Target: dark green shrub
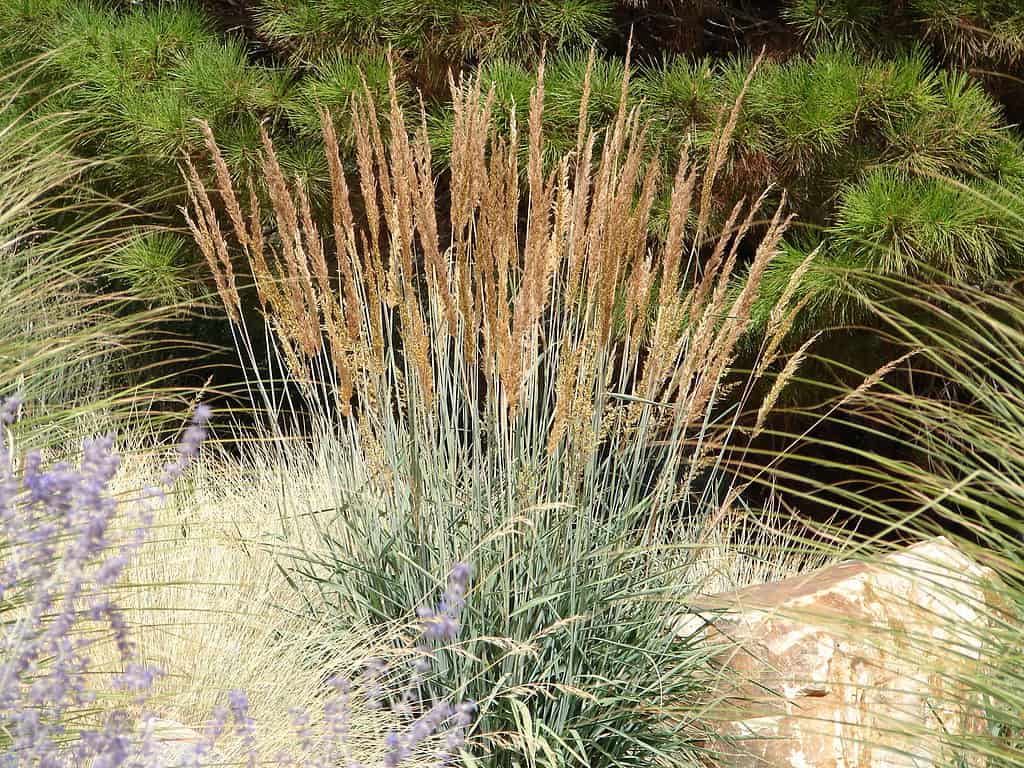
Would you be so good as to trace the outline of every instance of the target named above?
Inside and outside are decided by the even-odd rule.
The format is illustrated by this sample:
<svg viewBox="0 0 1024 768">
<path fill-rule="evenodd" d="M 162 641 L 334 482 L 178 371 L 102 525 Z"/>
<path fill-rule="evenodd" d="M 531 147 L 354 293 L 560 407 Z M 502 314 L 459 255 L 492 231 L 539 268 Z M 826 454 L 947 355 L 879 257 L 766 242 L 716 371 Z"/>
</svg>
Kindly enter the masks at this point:
<svg viewBox="0 0 1024 768">
<path fill-rule="evenodd" d="M 877 50 L 880 44 L 893 48 L 906 41 L 925 39 L 935 43 L 938 49 L 952 60 L 962 63 L 986 62 L 1012 64 L 1024 56 L 1024 8 L 1019 3 L 990 0 L 914 0 L 896 5 L 869 0 L 787 0 L 781 16 L 796 28 L 807 42 L 816 45 L 844 44 L 861 46 L 869 50 Z"/>
<path fill-rule="evenodd" d="M 494 85 L 498 126 L 525 125 L 533 72 L 541 47 L 547 45 L 545 134 L 548 161 L 575 147 L 577 116 L 588 59 L 586 45 L 611 33 L 612 4 L 601 0 L 555 3 L 378 0 L 357 2 L 268 0 L 256 6 L 254 21 L 263 40 L 222 35 L 206 12 L 186 2 L 128 4 L 3 0 L 0 17 L 12 31 L 5 49 L 10 58 L 46 54 L 38 111 L 71 112 L 67 126 L 82 154 L 110 160 L 102 171 L 114 191 L 165 216 L 183 202 L 179 165 L 184 155 L 203 151 L 196 118 L 210 122 L 236 180 L 242 181 L 258 167 L 261 123 L 279 143 L 283 170 L 304 181 L 315 204 L 326 200 L 328 173 L 317 139 L 321 108 L 331 111 L 343 150 L 350 153 L 349 102 L 365 83 L 382 107 L 388 78 L 387 48 L 392 51 L 402 107 L 418 112 L 420 88 L 428 110 L 434 148 L 444 156 L 452 125 L 445 84 L 448 69 L 478 65 L 486 86 Z M 809 242 L 827 239 L 828 258 L 880 269 L 938 266 L 961 279 L 997 279 L 1003 266 L 1016 262 L 1018 241 L 1004 216 L 967 191 L 944 190 L 926 177 L 943 176 L 992 197 L 978 178 L 996 178 L 1006 189 L 1024 185 L 1024 155 L 998 104 L 971 75 L 937 67 L 928 49 L 897 44 L 906 30 L 875 3 L 791 2 L 783 15 L 814 43 L 813 54 L 761 61 L 735 127 L 716 191 L 712 222 L 721 225 L 736 200 L 775 185 L 771 204 L 784 189 Z M 746 55 L 714 59 L 645 55 L 626 95 L 649 125 L 648 144 L 671 175 L 679 150 L 688 144 L 699 166 L 725 114 L 723 106 L 734 102 L 754 62 Z M 597 53 L 591 77 L 588 117 L 594 129 L 606 127 L 618 104 L 624 61 L 618 56 Z M 967 18 L 988 19 L 1010 41 L 1016 15 L 985 4 L 920 1 L 908 8 L 908 25 L 937 24 L 962 4 Z M 664 216 L 655 215 L 653 233 L 663 233 Z M 874 38 L 889 41 L 864 53 Z M 829 301 L 808 303 L 828 313 Z M 1011 56 L 1006 42 L 998 55 Z"/>
<path fill-rule="evenodd" d="M 513 57 L 520 61 L 535 59 L 545 45 L 551 51 L 591 43 L 611 27 L 612 0 L 529 1 L 525 0 L 473 0 L 464 3 L 451 0 L 357 0 L 351 3 L 328 0 L 265 0 L 255 9 L 260 31 L 270 41 L 302 61 L 312 61 L 339 51 L 349 55 L 366 51 L 380 52 L 391 46 L 399 55 L 417 58 L 421 67 L 434 60 L 440 76 L 450 67 L 458 68 L 468 59 Z"/>
</svg>

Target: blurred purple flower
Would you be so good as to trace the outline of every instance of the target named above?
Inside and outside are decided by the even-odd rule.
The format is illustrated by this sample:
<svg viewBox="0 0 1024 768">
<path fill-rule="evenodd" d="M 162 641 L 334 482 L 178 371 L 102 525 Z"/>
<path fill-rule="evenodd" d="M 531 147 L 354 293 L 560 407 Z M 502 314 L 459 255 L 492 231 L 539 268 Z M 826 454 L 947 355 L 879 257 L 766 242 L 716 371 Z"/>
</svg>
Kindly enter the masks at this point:
<svg viewBox="0 0 1024 768">
<path fill-rule="evenodd" d="M 0 636 L 0 729 L 10 736 L 0 755 L 0 768 L 31 765 L 53 768 L 90 765 L 94 768 L 158 768 L 159 753 L 153 749 L 153 716 L 142 711 L 140 731 L 124 709 L 109 710 L 98 728 L 70 733 L 65 725 L 97 697 L 88 689 L 90 639 L 77 630 L 82 621 L 103 622 L 118 649 L 124 669 L 112 683 L 144 706 L 161 670 L 138 663 L 125 616 L 111 597 L 111 589 L 144 542 L 156 507 L 198 454 L 212 413 L 206 405 L 198 406 L 182 436 L 176 461 L 166 465 L 159 484 L 145 487 L 131 503 L 136 520 L 127 537 L 118 540 L 114 521 L 124 509 L 108 488 L 121 463 L 110 434 L 84 442 L 78 467 L 62 461 L 45 468 L 40 453 L 25 454 L 19 466 L 4 442 L 4 430 L 14 424 L 23 404 L 15 397 L 0 403 L 0 535 L 7 546 L 0 570 L 0 600 L 23 602 L 25 609 L 20 619 L 5 625 Z M 407 759 L 429 738 L 443 736 L 437 765 L 448 766 L 463 747 L 475 708 L 468 702 L 452 707 L 448 702 L 419 703 L 414 693 L 430 669 L 431 643 L 451 641 L 458 635 L 471 569 L 460 562 L 452 570 L 437 609 L 420 609 L 420 652 L 402 700 L 402 710 L 412 718 L 406 730 L 388 735 L 383 765 L 392 768 Z M 353 689 L 349 680 L 338 676 L 328 681 L 335 692 L 324 707 L 325 753 L 318 755 L 308 715 L 292 713 L 301 755 L 297 764 L 286 752 L 278 755 L 279 765 L 361 768 L 351 757 L 349 745 Z M 189 766 L 217 759 L 213 748 L 231 724 L 246 750 L 250 768 L 257 764 L 256 731 L 247 694 L 237 689 L 228 693 L 228 703 L 214 710 L 202 737 L 185 756 Z M 362 678 L 368 707 L 379 707 L 384 698 L 382 679 L 388 669 L 381 659 L 370 659 Z"/>
<path fill-rule="evenodd" d="M 66 733 L 66 724 L 80 707 L 92 704 L 95 698 L 86 685 L 89 673 L 87 651 L 92 641 L 77 629 L 84 620 L 105 622 L 124 662 L 124 672 L 116 678 L 113 685 L 143 701 L 160 671 L 137 663 L 124 616 L 108 592 L 142 543 L 152 518 L 153 493 L 144 492 L 139 502 L 138 525 L 126 542 L 113 539 L 113 521 L 123 507 L 108 489 L 121 464 L 111 434 L 84 441 L 78 467 L 62 461 L 46 468 L 38 451 L 26 454 L 17 470 L 13 456 L 6 449 L 0 457 L 0 536 L 7 545 L 0 581 L 0 599 L 22 602 L 26 608 L 18 620 L 5 625 L 0 642 L 0 728 L 13 735 L 3 754 L 5 764 L 52 766 L 88 764 L 102 768 L 115 768 L 125 762 L 136 745 L 127 713 L 118 709 L 106 713 L 102 728 L 71 734 Z M 202 441 L 210 411 L 198 409 L 180 454 L 193 459 Z M 0 404 L 0 428 L 13 425 L 22 403 L 13 397 Z M 68 735 L 77 735 L 71 747 L 65 746 Z"/>
<path fill-rule="evenodd" d="M 458 563 L 451 570 L 448 579 L 447 589 L 443 594 L 436 609 L 422 607 L 417 611 L 421 621 L 421 632 L 426 639 L 442 642 L 449 642 L 457 637 L 460 630 L 460 617 L 465 604 L 465 596 L 471 574 L 471 567 L 465 563 Z"/>
</svg>

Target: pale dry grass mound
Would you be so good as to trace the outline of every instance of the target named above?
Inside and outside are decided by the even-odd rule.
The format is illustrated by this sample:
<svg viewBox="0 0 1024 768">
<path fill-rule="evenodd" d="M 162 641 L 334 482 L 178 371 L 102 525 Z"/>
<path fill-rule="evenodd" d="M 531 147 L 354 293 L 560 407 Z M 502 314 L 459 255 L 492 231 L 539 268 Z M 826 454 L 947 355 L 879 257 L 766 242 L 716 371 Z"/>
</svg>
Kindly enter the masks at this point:
<svg viewBox="0 0 1024 768">
<path fill-rule="evenodd" d="M 395 657 L 394 645 L 380 631 L 356 626 L 339 627 L 317 620 L 316 595 L 303 593 L 285 576 L 286 558 L 281 552 L 298 548 L 308 519 L 297 512 L 330 504 L 330 485 L 286 472 L 267 457 L 246 465 L 213 456 L 195 465 L 194 471 L 156 516 L 148 541 L 127 572 L 116 601 L 124 608 L 141 663 L 156 665 L 166 672 L 146 706 L 159 717 L 201 731 L 217 705 L 224 705 L 232 688 L 246 691 L 256 724 L 261 758 L 274 759 L 283 749 L 296 753 L 299 740 L 292 722 L 296 708 L 309 713 L 315 730 L 332 690 L 326 681 L 339 673 L 355 682 L 351 742 L 355 757 L 366 764 L 378 763 L 383 751 L 383 737 L 398 722 L 386 709 L 371 711 L 359 691 L 359 680 L 367 660 Z M 129 454 L 118 480 L 118 489 L 130 495 L 159 474 L 159 456 Z M 244 757 L 241 740 L 230 736 L 218 744 L 222 757 L 232 760 Z M 100 668 L 116 668 L 114 648 L 103 645 L 91 654 Z"/>
</svg>

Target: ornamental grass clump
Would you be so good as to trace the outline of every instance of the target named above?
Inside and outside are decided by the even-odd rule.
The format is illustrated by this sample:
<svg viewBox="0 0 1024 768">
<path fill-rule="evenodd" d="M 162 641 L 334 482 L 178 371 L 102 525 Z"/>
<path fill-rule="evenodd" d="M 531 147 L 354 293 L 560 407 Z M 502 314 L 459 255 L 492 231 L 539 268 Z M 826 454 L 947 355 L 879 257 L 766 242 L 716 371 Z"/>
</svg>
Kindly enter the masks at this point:
<svg viewBox="0 0 1024 768">
<path fill-rule="evenodd" d="M 137 238 L 151 238 L 155 231 L 137 221 L 136 215 L 96 189 L 89 176 L 98 163 L 75 157 L 65 136 L 72 118 L 68 115 L 31 116 L 20 111 L 13 95 L 0 96 L 0 392 L 20 391 L 25 401 L 17 430 L 24 449 L 75 443 L 83 422 L 97 415 L 109 426 L 138 407 L 140 400 L 152 396 L 151 411 L 174 391 L 164 371 L 154 372 L 153 360 L 171 358 L 175 340 L 169 333 L 157 333 L 157 325 L 174 317 L 181 307 L 159 305 L 140 308 L 137 294 L 112 285 L 106 268 Z M 0 90 L 19 91 L 19 73 L 0 72 Z"/>
<path fill-rule="evenodd" d="M 606 132 L 590 128 L 588 65 L 571 152 L 548 153 L 543 68 L 530 95 L 526 123 L 496 127 L 494 94 L 478 77 L 453 82 L 450 197 L 435 195 L 434 160 L 425 121 L 409 126 L 393 86 L 390 110 L 380 118 L 366 93 L 352 114 L 358 174 L 350 180 L 343 168 L 332 116 L 323 113 L 323 141 L 334 194 L 330 232 L 323 233 L 311 215 L 305 186 L 282 170 L 273 141 L 264 137 L 262 163 L 271 209 L 262 208 L 255 181 L 234 185 L 211 131 L 206 133 L 217 184 L 208 190 L 190 167 L 189 224 L 211 268 L 237 338 L 250 392 L 266 419 L 270 459 L 298 478 L 321 472 L 332 489 L 331 504 L 295 509 L 317 532 L 290 552 L 295 581 L 322 592 L 313 615 L 336 626 L 366 620 L 386 626 L 426 599 L 452 560 L 470 561 L 476 572 L 459 639 L 435 648 L 436 687 L 478 702 L 480 713 L 473 740 L 487 764 L 618 765 L 695 762 L 705 743 L 708 655 L 690 638 L 673 636 L 671 619 L 694 593 L 747 582 L 760 554 L 744 488 L 718 467 L 761 428 L 753 395 L 760 382 L 778 394 L 797 365 L 778 353 L 797 309 L 783 292 L 753 378 L 732 371 L 738 343 L 749 327 L 760 276 L 773 258 L 789 220 L 782 209 L 759 221 L 762 199 L 736 204 L 720 237 L 708 225 L 716 177 L 724 162 L 741 103 L 723 105 L 706 167 L 683 157 L 669 180 L 644 150 L 650 132 L 628 101 L 629 67 L 619 86 L 618 107 Z M 657 243 L 647 236 L 652 205 L 663 188 L 671 200 L 667 239 Z M 261 364 L 262 329 L 255 326 L 251 296 L 266 323 L 270 363 Z M 287 438 L 305 432 L 312 437 L 315 465 Z M 753 256 L 749 279 L 736 283 L 741 250 Z"/>
<path fill-rule="evenodd" d="M 236 254 L 242 255 L 276 346 L 281 369 L 301 391 L 307 404 L 329 421 L 370 424 L 392 403 L 407 413 L 486 408 L 508 427 L 534 414 L 538 400 L 550 406 L 545 443 L 551 453 L 575 444 L 571 437 L 595 417 L 599 431 L 685 428 L 700 424 L 745 332 L 761 275 L 774 256 L 789 220 L 780 207 L 767 222 L 756 221 L 762 200 L 737 203 L 720 238 L 709 238 L 708 217 L 716 174 L 723 166 L 742 103 L 719 111 L 720 135 L 712 142 L 710 163 L 703 172 L 684 153 L 670 182 L 671 215 L 665 244 L 650 242 L 646 227 L 661 181 L 659 163 L 643 159 L 647 129 L 627 103 L 628 74 L 623 78 L 617 116 L 596 154 L 597 133 L 589 128 L 586 108 L 580 109 L 575 150 L 550 167 L 545 162 L 543 70 L 530 97 L 525 185 L 520 185 L 517 126 L 510 141 L 492 129 L 493 92 L 485 95 L 480 78 L 452 84 L 456 128 L 451 153 L 451 198 L 440 216 L 435 194 L 431 148 L 424 124 L 409 130 L 393 84 L 385 134 L 368 92 L 352 116 L 358 162 L 358 194 L 351 192 L 342 166 L 332 119 L 324 112 L 322 130 L 333 190 L 332 239 L 326 243 L 311 213 L 304 183 L 285 175 L 270 137 L 264 134 L 263 170 L 279 245 L 265 239 L 260 199 L 252 182 L 238 191 L 209 127 L 204 127 L 227 229 L 198 172 L 189 165 L 190 201 L 187 220 L 212 272 L 229 317 L 240 330 L 240 352 L 246 363 L 255 364 L 236 273 Z M 748 279 L 732 290 L 741 246 L 754 250 Z M 265 378 L 262 394 L 272 411 L 281 409 L 273 376 Z M 759 243 L 747 242 L 755 221 L 764 231 Z M 784 305 L 775 335 L 789 330 Z M 766 371 L 778 358 L 773 354 L 758 367 Z M 607 387 L 615 396 L 595 397 Z"/>
</svg>

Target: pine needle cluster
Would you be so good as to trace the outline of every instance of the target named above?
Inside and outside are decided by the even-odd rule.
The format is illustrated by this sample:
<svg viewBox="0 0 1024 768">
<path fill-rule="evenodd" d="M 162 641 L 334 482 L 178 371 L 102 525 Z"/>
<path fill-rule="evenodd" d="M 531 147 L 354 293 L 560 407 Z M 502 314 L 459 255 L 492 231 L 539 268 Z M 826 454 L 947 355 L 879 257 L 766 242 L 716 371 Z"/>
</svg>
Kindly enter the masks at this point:
<svg viewBox="0 0 1024 768">
<path fill-rule="evenodd" d="M 419 3 L 406 0 L 362 0 L 341 4 L 327 0 L 265 0 L 255 9 L 260 34 L 304 62 L 339 52 L 350 55 L 366 51 L 380 53 L 390 48 L 404 58 L 414 60 L 421 73 L 443 78 L 447 69 L 464 61 L 510 56 L 524 62 L 536 59 L 545 48 L 551 51 L 578 46 L 589 46 L 612 28 L 613 0 L 570 0 L 566 2 L 526 0 L 428 0 Z"/>
<path fill-rule="evenodd" d="M 1015 65 L 1024 54 L 1024 10 L 1019 3 L 987 0 L 913 0 L 900 6 L 869 0 L 788 0 L 781 15 L 812 45 L 832 45 L 838 43 L 877 49 L 880 44 L 895 50 L 907 40 L 925 39 L 934 43 L 939 51 L 953 60 L 963 64 Z"/>
</svg>

